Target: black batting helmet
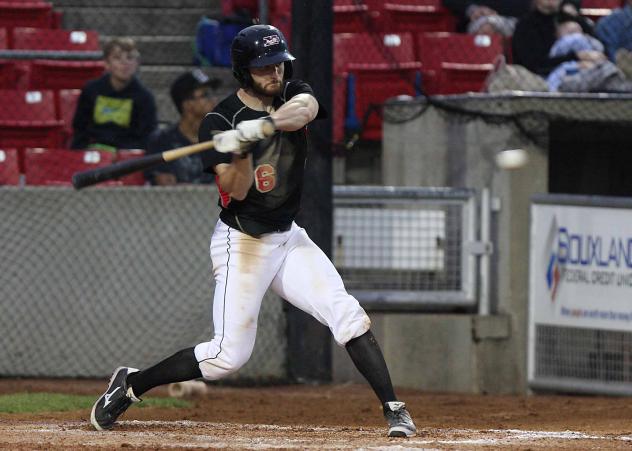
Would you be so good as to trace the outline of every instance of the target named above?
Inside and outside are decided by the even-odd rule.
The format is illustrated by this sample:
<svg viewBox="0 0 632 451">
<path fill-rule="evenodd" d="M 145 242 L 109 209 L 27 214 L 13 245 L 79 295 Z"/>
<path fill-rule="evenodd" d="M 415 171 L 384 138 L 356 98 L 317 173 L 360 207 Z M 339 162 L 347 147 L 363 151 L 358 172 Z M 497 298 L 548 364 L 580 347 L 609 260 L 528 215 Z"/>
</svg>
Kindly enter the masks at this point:
<svg viewBox="0 0 632 451">
<path fill-rule="evenodd" d="M 270 25 L 254 25 L 241 30 L 233 40 L 231 47 L 231 54 L 233 74 L 242 87 L 247 87 L 252 85 L 252 79 L 247 68 L 256 67 L 263 67 L 272 64 L 277 64 L 283 61 L 285 67 L 284 78 L 291 78 L 292 74 L 292 62 L 295 58 L 290 54 L 287 46 L 287 42 L 282 32 L 275 27 Z"/>
</svg>

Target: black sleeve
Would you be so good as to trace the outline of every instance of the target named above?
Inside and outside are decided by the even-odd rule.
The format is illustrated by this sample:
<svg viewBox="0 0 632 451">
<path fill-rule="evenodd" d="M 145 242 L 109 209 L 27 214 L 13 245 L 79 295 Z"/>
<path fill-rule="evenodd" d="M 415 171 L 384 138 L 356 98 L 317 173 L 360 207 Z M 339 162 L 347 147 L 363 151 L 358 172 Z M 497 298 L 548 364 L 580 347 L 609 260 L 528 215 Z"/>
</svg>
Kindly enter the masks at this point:
<svg viewBox="0 0 632 451">
<path fill-rule="evenodd" d="M 316 98 L 313 90 L 309 84 L 303 81 L 299 80 L 290 80 L 286 82 L 284 90 L 282 99 L 286 102 L 296 95 L 304 93 L 309 94 Z M 316 99 L 318 102 L 319 110 L 315 119 L 324 119 L 328 117 L 328 113 L 321 103 Z"/>
<path fill-rule="evenodd" d="M 73 120 L 73 134 L 71 146 L 72 149 L 86 149 L 90 143 L 90 137 L 88 133 L 88 128 L 93 116 L 94 103 L 89 89 L 87 85 L 82 91 L 78 100 Z"/>
<path fill-rule="evenodd" d="M 211 140 L 216 133 L 232 129 L 230 124 L 220 112 L 214 111 L 206 115 L 201 124 L 198 133 L 199 142 Z M 211 173 L 215 173 L 214 166 L 221 163 L 230 163 L 233 157 L 229 154 L 218 152 L 214 150 L 203 151 L 201 155 L 204 172 Z"/>
</svg>

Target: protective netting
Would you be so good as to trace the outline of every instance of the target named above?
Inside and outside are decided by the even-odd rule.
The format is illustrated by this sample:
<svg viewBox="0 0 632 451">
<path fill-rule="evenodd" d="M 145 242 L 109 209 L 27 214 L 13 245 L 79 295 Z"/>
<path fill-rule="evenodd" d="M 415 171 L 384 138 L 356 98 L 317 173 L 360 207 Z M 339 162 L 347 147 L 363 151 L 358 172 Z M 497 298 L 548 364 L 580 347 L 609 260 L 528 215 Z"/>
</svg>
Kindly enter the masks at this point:
<svg viewBox="0 0 632 451">
<path fill-rule="evenodd" d="M 614 394 L 631 394 L 632 366 L 630 359 L 630 348 L 632 337 L 629 332 L 566 327 L 537 325 L 535 329 L 535 367 L 534 382 L 543 388 L 548 384 L 558 389 L 579 390 L 588 386 L 592 387 L 592 391 L 598 391 Z"/>
<path fill-rule="evenodd" d="M 108 375 L 118 365 L 146 367 L 178 350 L 210 339 L 212 335 L 212 300 L 214 287 L 209 254 L 210 237 L 217 219 L 216 191 L 213 187 L 181 187 L 164 188 L 96 188 L 78 192 L 65 188 L 0 188 L 0 246 L 2 253 L 0 266 L 0 376 L 99 377 Z M 277 296 L 268 294 L 262 303 L 256 346 L 251 360 L 234 378 L 265 380 L 286 378 L 286 326 L 282 303 Z"/>
</svg>

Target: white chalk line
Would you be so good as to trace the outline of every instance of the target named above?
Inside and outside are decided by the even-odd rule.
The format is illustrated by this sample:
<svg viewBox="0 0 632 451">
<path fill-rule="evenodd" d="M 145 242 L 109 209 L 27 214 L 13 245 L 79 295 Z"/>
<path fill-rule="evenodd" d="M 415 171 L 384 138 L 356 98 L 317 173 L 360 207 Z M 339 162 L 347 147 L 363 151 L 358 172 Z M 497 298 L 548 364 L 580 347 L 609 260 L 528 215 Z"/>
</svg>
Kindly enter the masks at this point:
<svg viewBox="0 0 632 451">
<path fill-rule="evenodd" d="M 86 422 L 44 423 L 26 423 L 5 428 L 0 425 L 0 431 L 4 430 L 26 434 L 40 434 L 42 443 L 46 443 L 48 439 L 44 434 L 51 434 L 58 437 L 74 437 L 84 446 L 103 446 L 104 433 L 108 435 L 110 440 L 118 437 L 120 442 L 143 443 L 147 445 L 158 444 L 163 447 L 199 448 L 201 447 L 262 449 L 295 447 L 305 449 L 318 449 L 323 447 L 323 442 L 316 437 L 255 437 L 251 436 L 253 431 L 277 431 L 281 433 L 304 434 L 342 433 L 349 431 L 350 439 L 361 440 L 375 440 L 375 436 L 386 433 L 383 428 L 349 428 L 297 426 L 258 424 L 236 424 L 188 421 L 146 421 L 133 420 L 119 422 L 126 430 L 102 432 L 86 430 Z M 463 429 L 441 429 L 433 428 L 419 431 L 424 437 L 414 437 L 401 442 L 361 447 L 343 438 L 327 437 L 327 447 L 342 449 L 389 450 L 417 449 L 424 445 L 442 445 L 483 446 L 506 445 L 547 440 L 596 440 L 632 442 L 632 435 L 603 435 L 589 434 L 576 431 L 545 431 L 510 429 L 493 429 L 485 430 Z M 177 427 L 183 430 L 192 429 L 208 429 L 220 431 L 248 431 L 249 437 L 232 436 L 228 442 L 225 437 L 197 433 L 192 436 L 182 432 L 178 432 Z M 159 427 L 177 428 L 167 431 L 151 431 Z M 29 435 L 31 442 L 40 443 L 39 437 Z M 134 429 L 145 428 L 149 430 L 129 430 L 130 427 Z M 457 434 L 459 438 L 448 438 Z"/>
</svg>

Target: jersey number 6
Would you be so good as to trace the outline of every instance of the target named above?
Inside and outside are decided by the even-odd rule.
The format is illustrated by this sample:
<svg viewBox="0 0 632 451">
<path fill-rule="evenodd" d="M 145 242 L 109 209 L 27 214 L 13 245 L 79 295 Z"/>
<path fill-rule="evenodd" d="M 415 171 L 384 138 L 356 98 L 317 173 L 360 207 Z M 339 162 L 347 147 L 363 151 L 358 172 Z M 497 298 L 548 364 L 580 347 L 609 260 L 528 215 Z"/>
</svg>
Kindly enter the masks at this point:
<svg viewBox="0 0 632 451">
<path fill-rule="evenodd" d="M 264 193 L 271 191 L 275 187 L 276 183 L 276 174 L 275 170 L 273 166 L 269 164 L 261 164 L 255 168 L 254 173 L 255 178 L 256 188 L 259 192 Z"/>
</svg>

